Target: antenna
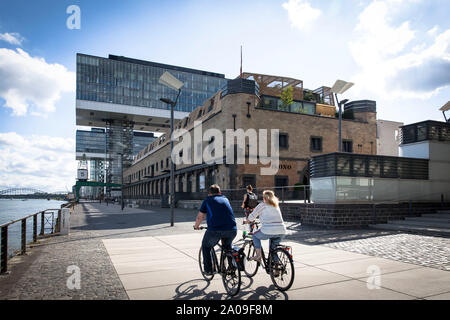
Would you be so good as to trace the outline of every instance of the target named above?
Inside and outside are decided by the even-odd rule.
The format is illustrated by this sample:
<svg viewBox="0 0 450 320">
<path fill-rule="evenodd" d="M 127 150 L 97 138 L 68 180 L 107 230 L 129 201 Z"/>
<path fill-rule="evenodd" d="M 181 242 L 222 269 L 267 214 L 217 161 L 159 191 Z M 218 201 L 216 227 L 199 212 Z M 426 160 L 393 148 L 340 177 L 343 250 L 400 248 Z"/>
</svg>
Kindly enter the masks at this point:
<svg viewBox="0 0 450 320">
<path fill-rule="evenodd" d="M 241 46 L 241 51 L 240 52 L 241 56 L 240 71 L 240 78 L 242 78 L 242 44 Z"/>
</svg>

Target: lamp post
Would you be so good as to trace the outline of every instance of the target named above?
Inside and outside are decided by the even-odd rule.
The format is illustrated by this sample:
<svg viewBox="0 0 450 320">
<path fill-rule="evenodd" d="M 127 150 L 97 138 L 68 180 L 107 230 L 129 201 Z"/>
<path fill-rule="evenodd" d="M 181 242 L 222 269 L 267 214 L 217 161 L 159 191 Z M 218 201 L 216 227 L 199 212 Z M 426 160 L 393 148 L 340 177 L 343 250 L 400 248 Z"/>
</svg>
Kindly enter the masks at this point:
<svg viewBox="0 0 450 320">
<path fill-rule="evenodd" d="M 339 102 L 337 95 L 338 94 L 342 94 L 354 85 L 354 83 L 349 82 L 342 80 L 337 80 L 331 89 L 331 93 L 332 92 L 335 94 L 335 98 L 338 105 L 339 111 L 339 136 L 338 140 L 339 152 L 342 152 L 342 138 L 341 140 L 342 134 L 342 105 L 343 105 L 348 102 L 348 99 L 342 100 L 344 101 Z"/>
<path fill-rule="evenodd" d="M 165 98 L 160 98 L 160 102 L 161 101 L 169 105 L 171 110 L 170 127 L 170 145 L 171 157 L 170 180 L 170 199 L 171 221 L 171 226 L 174 226 L 174 214 L 175 186 L 175 182 L 174 175 L 175 167 L 172 156 L 174 144 L 173 141 L 174 117 L 174 110 L 178 101 L 183 83 L 168 72 L 165 71 L 158 82 L 178 92 L 175 102 L 169 99 Z"/>
<path fill-rule="evenodd" d="M 445 113 L 445 112 L 449 110 L 450 110 L 450 101 L 448 101 L 445 105 L 440 108 L 439 110 L 442 111 L 442 112 L 444 116 L 445 122 L 450 122 L 450 117 L 448 120 Z"/>
<path fill-rule="evenodd" d="M 124 206 L 124 196 L 123 187 L 124 183 L 123 174 L 123 155 L 122 153 L 118 154 L 121 156 L 121 209 L 123 212 Z"/>
<path fill-rule="evenodd" d="M 122 148 L 122 152 L 117 152 L 117 155 L 120 155 L 121 171 L 121 180 L 120 178 L 121 184 L 121 208 L 122 212 L 124 208 L 124 204 L 123 195 L 124 195 L 123 190 L 124 179 L 123 178 L 123 158 L 125 151 L 125 150 L 127 147 L 126 145 L 121 142 L 116 143 Z"/>
</svg>

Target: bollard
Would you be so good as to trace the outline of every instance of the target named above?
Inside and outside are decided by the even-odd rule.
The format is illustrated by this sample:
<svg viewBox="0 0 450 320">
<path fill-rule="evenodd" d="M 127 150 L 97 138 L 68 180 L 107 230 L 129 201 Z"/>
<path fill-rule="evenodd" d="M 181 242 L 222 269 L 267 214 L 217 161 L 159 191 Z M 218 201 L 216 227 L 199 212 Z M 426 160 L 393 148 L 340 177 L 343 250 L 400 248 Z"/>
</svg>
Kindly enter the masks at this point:
<svg viewBox="0 0 450 320">
<path fill-rule="evenodd" d="M 61 231 L 61 210 L 62 209 L 58 210 L 57 222 L 55 228 L 55 232 L 58 233 Z"/>
<path fill-rule="evenodd" d="M 1 242 L 0 257 L 1 255 L 0 273 L 2 274 L 7 272 L 8 248 L 8 226 L 3 226 L 1 229 Z"/>
<path fill-rule="evenodd" d="M 304 203 L 306 203 L 306 186 L 303 186 L 304 199 Z"/>
<path fill-rule="evenodd" d="M 41 230 L 40 235 L 43 236 L 44 234 L 45 218 L 45 211 L 42 211 L 41 214 Z"/>
<path fill-rule="evenodd" d="M 26 252 L 26 219 L 22 219 L 21 222 L 21 254 L 25 254 Z"/>
<path fill-rule="evenodd" d="M 33 217 L 33 241 L 34 243 L 37 242 L 37 215 L 36 213 Z"/>
</svg>

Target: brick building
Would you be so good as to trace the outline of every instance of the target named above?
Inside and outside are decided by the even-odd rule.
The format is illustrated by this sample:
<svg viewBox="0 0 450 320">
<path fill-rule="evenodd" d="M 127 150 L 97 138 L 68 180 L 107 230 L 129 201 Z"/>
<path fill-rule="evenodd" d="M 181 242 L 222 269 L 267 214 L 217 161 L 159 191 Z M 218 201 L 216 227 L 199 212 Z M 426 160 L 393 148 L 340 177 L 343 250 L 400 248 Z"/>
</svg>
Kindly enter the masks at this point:
<svg viewBox="0 0 450 320">
<path fill-rule="evenodd" d="M 315 155 L 338 151 L 338 122 L 333 96 L 327 86 L 312 90 L 304 89 L 302 80 L 251 73 L 244 73 L 242 78 L 227 81 L 227 85 L 184 118 L 175 123 L 175 129 L 186 129 L 193 137 L 195 129 L 194 125 L 201 123 L 202 131 L 217 129 L 224 133 L 228 129 L 241 129 L 245 132 L 250 129 L 262 130 L 279 129 L 279 159 L 278 172 L 274 175 L 260 175 L 260 169 L 269 165 L 260 163 L 250 164 L 249 154 L 252 147 L 246 139 L 244 145 L 234 145 L 235 151 L 242 151 L 246 155 L 244 164 L 227 164 L 226 162 L 181 164 L 176 166 L 175 179 L 175 191 L 182 196 L 205 191 L 210 184 L 217 183 L 224 189 L 241 188 L 250 183 L 258 188 L 278 186 L 292 186 L 298 183 L 309 184 L 308 160 Z M 136 156 L 132 165 L 124 171 L 124 196 L 129 199 L 158 199 L 163 195 L 169 193 L 170 167 L 170 138 L 164 134 L 149 145 Z M 376 154 L 376 109 L 374 101 L 363 100 L 351 113 L 345 115 L 342 124 L 343 151 L 364 154 Z M 198 146 L 193 138 L 187 155 L 192 159 L 212 143 L 213 139 L 206 139 Z M 224 155 L 228 151 L 224 145 Z M 286 100 L 286 95 L 291 98 Z"/>
</svg>

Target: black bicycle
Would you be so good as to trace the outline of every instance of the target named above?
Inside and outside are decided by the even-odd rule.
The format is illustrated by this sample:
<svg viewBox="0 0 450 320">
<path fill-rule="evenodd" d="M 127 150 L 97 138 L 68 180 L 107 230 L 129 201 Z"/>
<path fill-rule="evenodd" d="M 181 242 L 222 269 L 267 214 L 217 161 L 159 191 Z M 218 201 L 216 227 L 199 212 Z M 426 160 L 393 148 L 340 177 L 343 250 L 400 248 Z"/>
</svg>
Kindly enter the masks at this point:
<svg viewBox="0 0 450 320">
<path fill-rule="evenodd" d="M 243 236 L 244 246 L 243 244 L 244 256 L 244 271 L 247 276 L 251 278 L 256 274 L 260 265 L 261 265 L 270 276 L 275 287 L 281 291 L 286 291 L 292 286 L 295 275 L 295 271 L 292 256 L 292 248 L 284 245 L 279 245 L 275 248 L 270 250 L 268 256 L 265 256 L 263 248 L 261 248 L 261 262 L 249 259 L 256 256 L 256 250 L 253 243 L 252 237 L 253 233 L 246 234 L 244 231 Z M 254 222 L 251 230 L 258 226 L 258 222 Z"/>
<path fill-rule="evenodd" d="M 241 267 L 244 263 L 239 258 L 241 254 L 237 251 L 224 249 L 222 245 L 218 244 L 211 249 L 211 255 L 213 270 L 213 274 L 205 274 L 204 269 L 202 247 L 200 247 L 199 254 L 199 265 L 201 273 L 205 280 L 210 281 L 214 278 L 214 275 L 218 273 L 222 276 L 222 281 L 228 295 L 233 297 L 239 293 L 241 285 Z M 217 259 L 217 254 L 220 250 L 220 260 Z M 200 230 L 208 228 L 206 227 L 200 227 Z"/>
</svg>

